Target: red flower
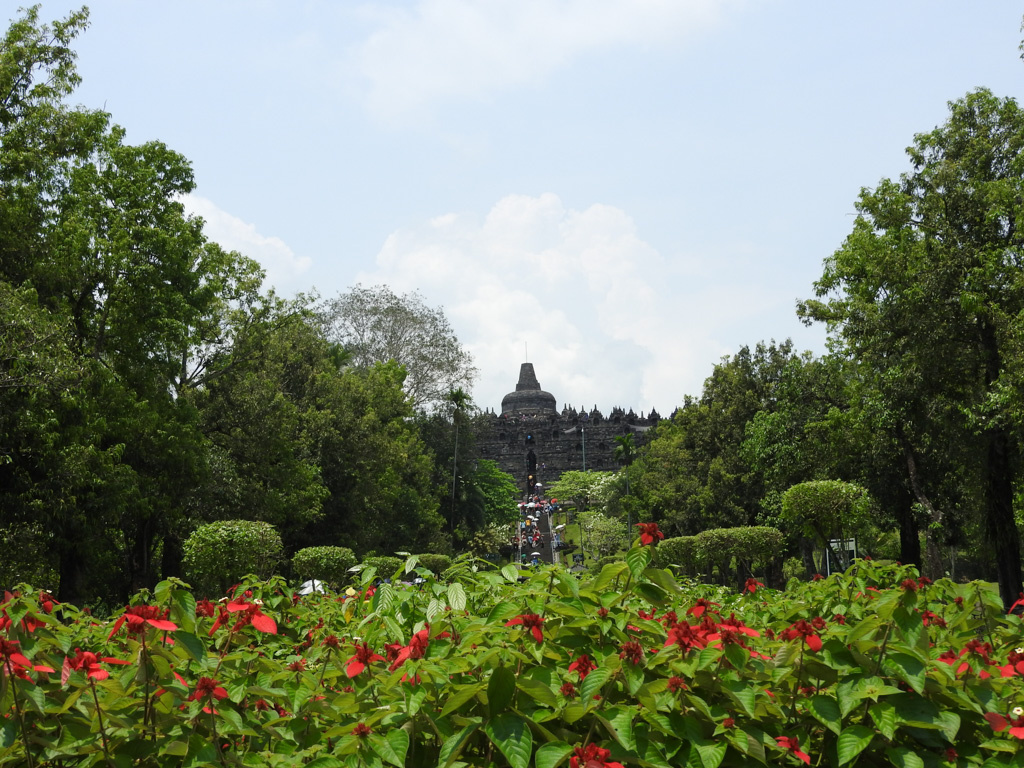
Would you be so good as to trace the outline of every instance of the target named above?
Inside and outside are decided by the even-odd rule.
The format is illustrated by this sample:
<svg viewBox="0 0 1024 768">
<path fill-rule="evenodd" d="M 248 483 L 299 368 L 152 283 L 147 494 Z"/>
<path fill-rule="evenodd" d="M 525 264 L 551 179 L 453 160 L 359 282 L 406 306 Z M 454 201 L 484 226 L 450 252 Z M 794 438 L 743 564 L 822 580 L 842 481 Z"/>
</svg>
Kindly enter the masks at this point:
<svg viewBox="0 0 1024 768">
<path fill-rule="evenodd" d="M 371 729 L 364 723 L 360 721 L 351 732 L 351 734 L 359 738 L 364 738 L 371 734 Z"/>
<path fill-rule="evenodd" d="M 541 628 L 544 618 L 535 614 L 522 614 L 507 622 L 505 626 L 522 625 L 532 631 L 533 636 L 538 644 L 542 643 L 543 637 Z"/>
<path fill-rule="evenodd" d="M 300 658 L 299 659 L 288 664 L 286 667 L 289 671 L 298 672 L 304 671 L 306 667 L 306 663 L 304 659 Z"/>
<path fill-rule="evenodd" d="M 922 621 L 925 626 L 934 625 L 942 628 L 946 628 L 946 622 L 942 617 L 929 610 L 922 611 Z"/>
<path fill-rule="evenodd" d="M 785 640 L 792 640 L 800 637 L 805 641 L 810 649 L 814 652 L 819 651 L 823 644 L 815 629 L 811 624 L 804 620 L 799 620 L 793 624 L 790 628 L 782 632 L 780 636 Z"/>
<path fill-rule="evenodd" d="M 561 685 L 560 691 L 563 696 L 567 698 L 572 698 L 576 697 L 577 693 L 575 686 L 570 682 L 566 682 Z"/>
<path fill-rule="evenodd" d="M 581 682 L 583 681 L 588 674 L 596 668 L 596 666 L 587 654 L 583 654 L 576 658 L 569 666 L 568 671 L 577 671 Z"/>
<path fill-rule="evenodd" d="M 213 617 L 215 610 L 215 605 L 205 598 L 197 603 L 196 608 L 196 616 Z"/>
<path fill-rule="evenodd" d="M 212 699 L 220 700 L 229 697 L 227 692 L 216 679 L 201 676 L 197 682 L 195 691 L 188 698 L 189 701 Z M 210 714 L 218 714 L 217 710 L 212 706 L 212 700 L 203 707 L 203 712 Z"/>
<path fill-rule="evenodd" d="M 841 625 L 846 625 L 846 616 L 843 614 L 835 614 L 832 620 L 837 623 Z"/>
<path fill-rule="evenodd" d="M 990 712 L 985 714 L 984 718 L 988 721 L 994 732 L 1000 732 L 1004 730 L 1009 726 L 1009 734 L 1018 739 L 1024 739 L 1024 712 L 1020 711 L 1020 708 L 1016 708 L 1013 713 L 1013 717 L 1009 719 L 997 713 Z"/>
<path fill-rule="evenodd" d="M 8 675 L 15 675 L 31 682 L 32 680 L 27 673 L 29 669 L 39 672 L 54 672 L 55 670 L 47 666 L 39 665 L 33 665 L 30 660 L 20 652 L 19 642 L 0 639 L 0 668 Z"/>
<path fill-rule="evenodd" d="M 636 525 L 640 530 L 641 546 L 647 546 L 664 539 L 664 534 L 658 528 L 657 523 L 637 523 Z"/>
<path fill-rule="evenodd" d="M 155 606 L 126 606 L 126 611 L 117 620 L 108 636 L 108 641 L 116 634 L 123 624 L 128 623 L 128 635 L 138 635 L 143 634 L 147 624 L 163 631 L 173 631 L 178 629 L 177 625 L 168 620 L 169 609 L 161 609 Z"/>
<path fill-rule="evenodd" d="M 371 649 L 367 643 L 364 642 L 355 646 L 355 653 L 348 661 L 346 667 L 346 673 L 349 678 L 353 678 L 359 674 L 369 665 L 375 661 L 385 661 L 384 657 L 377 654 Z"/>
<path fill-rule="evenodd" d="M 819 581 L 824 579 L 823 575 L 819 573 L 815 573 L 812 577 L 812 581 Z"/>
<path fill-rule="evenodd" d="M 637 641 L 627 641 L 621 645 L 621 651 L 619 655 L 620 659 L 628 659 L 634 665 L 638 665 L 643 662 L 644 652 L 642 647 Z"/>
<path fill-rule="evenodd" d="M 775 738 L 779 747 L 787 750 L 806 764 L 810 765 L 810 756 L 799 749 L 799 740 L 795 737 L 787 737 L 781 736 Z"/>
<path fill-rule="evenodd" d="M 62 685 L 66 685 L 72 671 L 83 670 L 88 677 L 97 680 L 103 680 L 109 677 L 109 673 L 99 665 L 103 663 L 110 663 L 126 665 L 131 662 L 109 657 L 97 657 L 94 653 L 82 651 L 76 648 L 76 653 L 74 657 L 65 657 L 62 669 Z"/>
<path fill-rule="evenodd" d="M 241 613 L 232 631 L 236 631 L 249 624 L 261 632 L 271 634 L 277 634 L 277 626 L 275 621 L 261 612 L 260 602 L 248 603 L 242 597 L 228 603 L 226 607 L 229 613 Z"/>
<path fill-rule="evenodd" d="M 915 581 L 911 579 L 905 579 L 900 583 L 901 588 L 905 591 L 912 592 L 916 592 L 920 585 Z"/>
<path fill-rule="evenodd" d="M 607 617 L 609 613 L 607 608 L 602 607 L 597 610 L 598 617 L 602 619 Z"/>
<path fill-rule="evenodd" d="M 429 640 L 429 626 L 422 629 L 413 635 L 408 646 L 402 647 L 398 650 L 393 662 L 389 668 L 389 671 L 394 671 L 408 659 L 416 660 L 421 658 L 425 655 Z"/>
<path fill-rule="evenodd" d="M 735 720 L 731 717 L 728 717 L 723 720 L 722 725 L 726 728 L 733 728 L 735 724 Z"/>
<path fill-rule="evenodd" d="M 684 680 L 676 675 L 669 678 L 667 685 L 667 690 L 672 693 L 675 693 L 681 690 L 685 690 L 687 687 Z"/>
<path fill-rule="evenodd" d="M 707 611 L 711 611 L 711 606 L 716 606 L 720 604 L 714 603 L 705 598 L 699 598 L 693 606 L 687 610 L 687 615 L 691 615 L 699 618 Z"/>
<path fill-rule="evenodd" d="M 322 645 L 332 649 L 336 650 L 340 649 L 340 642 L 336 636 L 332 634 L 328 634 L 322 641 Z"/>
<path fill-rule="evenodd" d="M 753 578 L 748 578 L 745 583 L 744 591 L 752 593 L 756 593 L 758 587 L 762 587 L 765 585 L 758 581 Z"/>
<path fill-rule="evenodd" d="M 609 750 L 598 747 L 594 744 L 589 744 L 585 748 L 575 747 L 574 754 L 570 759 L 570 768 L 623 768 L 622 763 L 608 761 L 610 754 Z"/>
<path fill-rule="evenodd" d="M 228 697 L 228 692 L 220 684 L 217 680 L 207 677 L 200 677 L 196 684 L 195 691 L 189 696 L 188 700 L 199 700 L 208 697 L 219 700 Z"/>
</svg>

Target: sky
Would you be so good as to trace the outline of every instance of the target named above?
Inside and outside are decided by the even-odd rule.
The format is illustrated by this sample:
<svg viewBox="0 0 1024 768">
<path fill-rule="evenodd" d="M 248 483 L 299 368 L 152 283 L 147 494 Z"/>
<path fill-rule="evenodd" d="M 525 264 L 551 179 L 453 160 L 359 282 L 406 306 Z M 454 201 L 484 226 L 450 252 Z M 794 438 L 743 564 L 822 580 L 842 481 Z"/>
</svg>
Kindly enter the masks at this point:
<svg viewBox="0 0 1024 768">
<path fill-rule="evenodd" d="M 800 324 L 795 302 L 812 296 L 824 262 L 851 230 L 858 191 L 909 170 L 904 148 L 947 118 L 948 103 L 979 87 L 1020 99 L 1024 74 L 1020 7 L 1005 1 L 865 0 L 855 4 L 800 0 L 469 0 L 346 1 L 184 0 L 163 3 L 93 0 L 89 28 L 76 42 L 82 84 L 71 101 L 109 111 L 132 143 L 159 140 L 191 160 L 198 186 L 185 205 L 205 220 L 209 238 L 259 261 L 278 294 L 312 293 L 329 299 L 356 285 L 386 285 L 399 294 L 418 290 L 428 305 L 441 307 L 480 371 L 471 393 L 477 406 L 497 410 L 527 360 L 560 406 L 670 413 L 688 395 L 698 396 L 714 365 L 746 345 L 791 338 L 798 349 L 825 352 L 825 329 Z M 78 5 L 43 0 L 42 19 L 61 18 Z"/>
</svg>

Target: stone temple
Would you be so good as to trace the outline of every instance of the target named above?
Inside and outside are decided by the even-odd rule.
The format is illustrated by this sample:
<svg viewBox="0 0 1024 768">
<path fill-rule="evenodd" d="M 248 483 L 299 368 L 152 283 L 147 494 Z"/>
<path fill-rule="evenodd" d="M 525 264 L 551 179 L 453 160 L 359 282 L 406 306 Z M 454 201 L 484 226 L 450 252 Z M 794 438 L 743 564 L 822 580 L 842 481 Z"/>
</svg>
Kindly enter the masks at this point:
<svg viewBox="0 0 1024 768">
<path fill-rule="evenodd" d="M 588 411 L 565 406 L 558 412 L 555 397 L 541 388 L 532 363 L 522 363 L 516 388 L 502 399 L 500 415 L 490 410 L 485 412 L 485 427 L 478 436 L 477 445 L 481 458 L 493 460 L 515 478 L 517 485 L 526 493 L 533 493 L 538 482 L 547 487 L 568 470 L 617 470 L 619 466 L 614 457 L 615 437 L 633 433 L 636 447 L 643 444 L 646 432 L 658 423 L 660 416 L 654 409 L 645 417 L 617 406 L 606 416 L 595 407 Z"/>
</svg>

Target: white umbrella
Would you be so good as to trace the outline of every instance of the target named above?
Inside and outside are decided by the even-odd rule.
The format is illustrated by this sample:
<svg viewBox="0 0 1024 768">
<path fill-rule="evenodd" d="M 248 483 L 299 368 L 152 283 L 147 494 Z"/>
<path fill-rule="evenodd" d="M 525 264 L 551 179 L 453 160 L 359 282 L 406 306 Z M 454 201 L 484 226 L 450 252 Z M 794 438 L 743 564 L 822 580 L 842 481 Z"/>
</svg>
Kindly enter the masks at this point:
<svg viewBox="0 0 1024 768">
<path fill-rule="evenodd" d="M 536 551 L 535 551 L 531 553 L 531 556 L 540 556 L 541 554 L 540 552 Z"/>
<path fill-rule="evenodd" d="M 560 524 L 556 526 L 555 525 L 555 530 L 561 530 L 565 528 L 566 527 L 565 524 Z"/>
<path fill-rule="evenodd" d="M 539 487 L 538 488 L 543 486 L 543 484 L 538 482 L 539 483 L 535 483 L 535 487 Z"/>
<path fill-rule="evenodd" d="M 533 509 L 534 508 L 537 506 L 535 502 L 529 502 L 526 506 L 529 508 Z"/>
<path fill-rule="evenodd" d="M 299 595 L 307 595 L 315 592 L 324 593 L 324 585 L 322 581 L 316 580 L 310 580 L 305 582 L 299 587 Z"/>
</svg>

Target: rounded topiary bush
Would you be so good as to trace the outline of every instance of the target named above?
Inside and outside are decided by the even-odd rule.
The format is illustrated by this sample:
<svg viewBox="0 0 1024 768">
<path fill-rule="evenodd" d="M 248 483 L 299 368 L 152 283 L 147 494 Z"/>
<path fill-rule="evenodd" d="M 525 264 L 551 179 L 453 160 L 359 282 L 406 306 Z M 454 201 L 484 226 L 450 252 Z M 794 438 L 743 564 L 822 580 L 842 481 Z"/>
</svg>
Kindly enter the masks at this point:
<svg viewBox="0 0 1024 768">
<path fill-rule="evenodd" d="M 198 527 L 185 542 L 183 564 L 185 573 L 197 594 L 214 595 L 220 594 L 249 574 L 254 574 L 264 580 L 272 576 L 282 556 L 283 547 L 281 539 L 273 525 L 264 522 L 240 520 L 230 520 L 211 523 Z"/>
<path fill-rule="evenodd" d="M 292 557 L 292 567 L 297 577 L 304 581 L 313 579 L 336 585 L 342 584 L 348 581 L 351 575 L 348 570 L 357 564 L 358 559 L 350 548 L 331 546 L 318 546 L 301 549 Z"/>
<path fill-rule="evenodd" d="M 418 564 L 423 567 L 428 569 L 434 574 L 439 577 L 452 566 L 452 559 L 450 556 L 439 554 L 426 553 L 418 555 Z"/>
<path fill-rule="evenodd" d="M 376 569 L 376 577 L 382 579 L 392 579 L 398 570 L 402 568 L 405 562 L 403 558 L 392 556 L 371 556 L 364 559 L 362 563 L 366 568 L 373 567 Z"/>
</svg>

